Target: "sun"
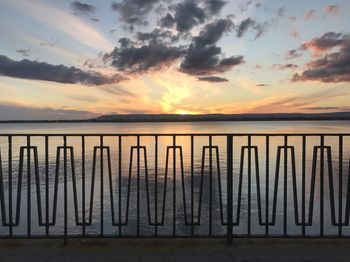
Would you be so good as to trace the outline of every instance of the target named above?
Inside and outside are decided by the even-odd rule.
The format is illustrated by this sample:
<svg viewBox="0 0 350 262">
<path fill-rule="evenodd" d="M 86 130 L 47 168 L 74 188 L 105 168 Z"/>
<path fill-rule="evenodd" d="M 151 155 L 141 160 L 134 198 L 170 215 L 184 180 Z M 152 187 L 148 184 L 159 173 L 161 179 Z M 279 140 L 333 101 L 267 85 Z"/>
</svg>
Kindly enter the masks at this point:
<svg viewBox="0 0 350 262">
<path fill-rule="evenodd" d="M 197 113 L 193 112 L 181 109 L 177 109 L 175 112 L 175 114 L 186 115 L 192 114 L 196 114 Z"/>
</svg>

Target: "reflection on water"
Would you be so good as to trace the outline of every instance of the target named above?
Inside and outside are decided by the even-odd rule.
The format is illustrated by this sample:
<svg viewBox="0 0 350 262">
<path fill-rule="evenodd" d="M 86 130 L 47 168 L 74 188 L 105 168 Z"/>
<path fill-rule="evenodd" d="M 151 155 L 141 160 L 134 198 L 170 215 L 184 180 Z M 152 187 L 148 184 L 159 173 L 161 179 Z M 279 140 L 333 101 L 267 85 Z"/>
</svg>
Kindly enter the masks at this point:
<svg viewBox="0 0 350 262">
<path fill-rule="evenodd" d="M 192 167 L 191 136 L 166 137 L 141 136 L 139 142 L 140 147 L 139 156 L 139 176 L 137 165 L 137 137 L 103 137 L 103 167 L 101 172 L 100 137 L 77 137 L 67 136 L 67 146 L 71 147 L 67 152 L 67 162 L 68 230 L 69 234 L 82 234 L 82 227 L 75 224 L 83 220 L 83 195 L 85 199 L 85 221 L 89 222 L 91 216 L 91 225 L 86 226 L 86 234 L 99 234 L 103 228 L 104 234 L 115 235 L 137 235 L 137 223 L 140 222 L 140 235 L 154 235 L 156 230 L 159 235 L 173 235 L 175 223 L 176 235 L 191 235 L 191 211 L 193 210 L 193 221 L 201 223 L 193 228 L 194 234 L 207 236 L 211 229 L 213 235 L 224 235 L 227 228 L 221 224 L 226 222 L 227 190 L 226 163 L 227 159 L 226 136 L 207 137 L 193 137 L 193 165 Z M 265 220 L 266 187 L 269 187 L 269 219 L 273 219 L 273 201 L 276 199 L 276 224 L 270 227 L 270 234 L 283 234 L 284 194 L 284 151 L 280 150 L 279 174 L 276 172 L 278 159 L 278 148 L 285 144 L 284 137 L 270 137 L 267 163 L 266 137 L 252 137 L 251 145 L 257 149 L 251 151 L 251 176 L 248 175 L 248 149 L 243 149 L 248 143 L 248 137 L 234 137 L 233 158 L 234 222 L 238 217 L 241 223 L 234 228 L 236 234 L 247 234 L 249 216 L 251 220 L 251 229 L 253 234 L 263 234 L 266 227 L 259 225 L 259 215 Z M 16 214 L 20 163 L 23 164 L 22 190 L 19 211 L 20 225 L 13 229 L 14 234 L 27 234 L 27 198 L 31 198 L 32 234 L 45 234 L 45 227 L 38 227 L 38 198 L 42 207 L 42 217 L 45 222 L 46 215 L 46 167 L 49 175 L 48 185 L 49 189 L 49 220 L 53 221 L 54 205 L 54 193 L 57 188 L 57 218 L 55 226 L 50 227 L 50 234 L 62 234 L 64 221 L 64 150 L 59 148 L 65 143 L 61 136 L 49 137 L 48 162 L 46 166 L 45 137 L 32 137 L 29 144 L 37 148 L 31 150 L 31 183 L 29 195 L 27 188 L 27 154 L 25 150 L 20 162 L 20 147 L 26 145 L 27 141 L 26 137 L 12 137 L 12 205 L 14 219 Z M 48 124 L 10 124 L 0 125 L 0 133 L 95 133 L 220 133 L 343 133 L 350 132 L 350 121 L 329 121 L 287 122 L 217 122 L 195 123 L 166 123 Z M 337 233 L 337 227 L 331 226 L 331 204 L 335 205 L 338 215 L 339 193 L 339 184 L 343 184 L 342 204 L 345 211 L 349 171 L 350 137 L 343 137 L 343 180 L 339 183 L 339 137 L 325 136 L 324 145 L 331 147 L 330 154 L 325 151 L 325 170 L 323 180 L 325 233 Z M 302 154 L 302 137 L 288 137 L 287 172 L 287 221 L 289 234 L 300 234 L 301 227 L 295 225 L 295 209 L 301 220 L 302 180 L 303 163 Z M 306 218 L 308 215 L 312 181 L 312 164 L 315 156 L 314 152 L 315 146 L 320 146 L 320 137 L 306 137 L 305 180 Z M 319 234 L 321 201 L 320 151 L 318 151 L 315 181 L 315 194 L 313 210 L 313 225 L 307 227 L 307 234 Z M 9 210 L 9 166 L 8 138 L 0 135 L 0 148 L 7 222 Z M 38 155 L 38 177 L 35 172 L 35 149 Z M 0 227 L 0 235 L 7 235 L 9 231 L 7 227 Z M 293 188 L 294 181 L 297 193 L 295 203 Z M 174 143 L 177 147 L 174 163 L 173 148 Z M 278 179 L 276 198 L 274 197 L 277 175 Z M 347 227 L 343 227 L 344 234 L 350 233 Z M 208 145 L 213 145 L 211 158 Z M 119 227 L 118 221 L 128 224 Z M 293 180 L 293 166 L 297 178 Z M 293 150 L 296 159 L 291 159 Z M 76 184 L 76 199 L 73 188 Z M 238 201 L 241 187 L 241 202 Z M 237 206 L 241 211 L 237 217 Z M 157 221 L 157 229 L 152 225 Z M 251 213 L 247 206 L 251 204 Z M 330 196 L 335 196 L 333 203 Z M 266 179 L 267 173 L 269 177 L 268 183 Z"/>
<path fill-rule="evenodd" d="M 14 124 L 0 124 L 0 133 L 85 133 L 145 133 L 277 133 L 306 133 L 321 132 L 326 133 L 341 132 L 343 133 L 350 132 L 350 121 L 342 121 L 239 121 L 233 122 L 229 121 L 217 122 L 178 122 L 170 123 L 166 122 L 152 123 L 36 123 Z"/>
</svg>

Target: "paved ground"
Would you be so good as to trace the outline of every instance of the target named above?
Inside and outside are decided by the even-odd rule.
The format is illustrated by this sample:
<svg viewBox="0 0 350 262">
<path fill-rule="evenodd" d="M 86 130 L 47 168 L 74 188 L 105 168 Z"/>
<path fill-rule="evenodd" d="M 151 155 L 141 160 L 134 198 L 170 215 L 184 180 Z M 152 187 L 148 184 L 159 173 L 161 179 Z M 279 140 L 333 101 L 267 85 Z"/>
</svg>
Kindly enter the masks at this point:
<svg viewBox="0 0 350 262">
<path fill-rule="evenodd" d="M 212 239 L 161 239 L 157 240 L 145 239 L 128 240 L 130 239 L 96 240 L 93 239 L 89 240 L 70 240 L 67 246 L 62 245 L 62 240 L 0 240 L 0 261 L 23 261 L 27 262 L 38 261 L 78 261 L 85 262 L 96 261 L 100 262 L 121 261 L 139 261 L 137 262 L 150 261 L 154 262 L 163 261 L 188 261 L 192 262 L 207 261 L 223 262 L 228 261 L 335 261 L 350 261 L 350 240 L 326 240 L 270 239 L 242 239 L 236 240 L 232 246 L 228 246 L 224 240 Z"/>
</svg>

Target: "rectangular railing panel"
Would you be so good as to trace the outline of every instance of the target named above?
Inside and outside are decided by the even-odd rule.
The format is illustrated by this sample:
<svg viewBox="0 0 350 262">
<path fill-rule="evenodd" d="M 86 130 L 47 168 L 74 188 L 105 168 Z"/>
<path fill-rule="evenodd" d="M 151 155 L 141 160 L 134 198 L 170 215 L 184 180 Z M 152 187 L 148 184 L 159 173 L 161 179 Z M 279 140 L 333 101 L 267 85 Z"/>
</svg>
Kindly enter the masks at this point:
<svg viewBox="0 0 350 262">
<path fill-rule="evenodd" d="M 79 237 L 226 237 L 229 243 L 236 237 L 350 237 L 350 134 L 1 134 L 0 139 L 0 238 L 60 237 L 65 239 Z"/>
</svg>

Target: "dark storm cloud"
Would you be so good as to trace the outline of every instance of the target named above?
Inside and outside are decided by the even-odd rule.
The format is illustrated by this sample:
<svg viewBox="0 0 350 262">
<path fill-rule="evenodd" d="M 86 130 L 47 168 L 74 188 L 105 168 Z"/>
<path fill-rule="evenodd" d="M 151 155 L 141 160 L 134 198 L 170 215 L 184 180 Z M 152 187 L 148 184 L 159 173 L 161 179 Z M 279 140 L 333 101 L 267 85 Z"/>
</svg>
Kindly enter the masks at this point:
<svg viewBox="0 0 350 262">
<path fill-rule="evenodd" d="M 206 25 L 199 35 L 199 36 L 193 38 L 193 41 L 188 49 L 185 57 L 181 64 L 180 69 L 183 72 L 193 75 L 210 75 L 224 72 L 232 68 L 233 66 L 238 65 L 244 62 L 242 56 L 234 56 L 227 58 L 222 58 L 222 53 L 221 48 L 215 45 L 218 42 L 225 32 L 230 31 L 233 27 L 233 22 L 229 19 L 219 19 Z"/>
<path fill-rule="evenodd" d="M 160 43 L 151 42 L 140 47 L 136 46 L 132 43 L 130 39 L 123 38 L 118 41 L 121 43 L 120 48 L 116 47 L 111 53 L 105 54 L 104 58 L 105 62 L 111 61 L 112 66 L 116 67 L 119 70 L 128 73 L 143 73 L 149 70 L 160 70 L 165 66 L 170 64 L 179 58 L 184 55 L 184 49 L 181 47 L 175 47 Z"/>
<path fill-rule="evenodd" d="M 96 14 L 95 13 L 96 9 L 93 5 L 91 5 L 77 1 L 74 2 L 70 4 L 72 10 L 75 15 L 89 18 L 91 20 L 96 22 L 100 20 L 92 15 Z"/>
<path fill-rule="evenodd" d="M 69 67 L 62 65 L 54 65 L 43 62 L 33 61 L 26 59 L 19 61 L 15 61 L 5 56 L 0 55 L 0 75 L 3 76 L 26 79 L 37 80 L 51 81 L 60 83 L 69 84 L 79 83 L 83 85 L 97 85 L 110 84 L 119 82 L 125 79 L 119 75 L 107 76 L 103 75 L 99 73 L 93 71 L 85 72 L 77 68 L 73 67 Z"/>
<path fill-rule="evenodd" d="M 349 34 L 344 34 L 332 32 L 328 32 L 319 38 L 315 38 L 301 46 L 301 49 L 306 50 L 306 49 L 318 52 L 319 55 L 322 51 L 324 57 L 310 61 L 306 65 L 306 70 L 300 73 L 293 74 L 292 81 L 305 81 L 310 80 L 315 81 L 319 81 L 327 83 L 350 82 L 350 39 Z M 332 53 L 326 53 L 336 47 L 338 50 Z"/>
<path fill-rule="evenodd" d="M 239 39 L 240 38 L 250 29 L 253 29 L 255 32 L 255 39 L 259 38 L 261 36 L 266 32 L 268 25 L 268 23 L 267 22 L 263 23 L 260 23 L 250 18 L 248 18 L 244 20 L 236 27 L 236 35 Z"/>
<path fill-rule="evenodd" d="M 22 56 L 26 57 L 30 57 L 29 56 L 30 49 L 18 49 L 20 50 L 16 50 L 16 52 L 22 54 Z"/>
<path fill-rule="evenodd" d="M 228 80 L 228 79 L 220 77 L 214 76 L 209 76 L 205 77 L 198 77 L 199 82 L 200 81 L 215 82 L 227 82 Z"/>
<path fill-rule="evenodd" d="M 121 20 L 125 23 L 130 25 L 129 29 L 133 29 L 134 25 L 146 25 L 147 23 L 147 15 L 149 14 L 156 3 L 160 2 L 160 0 L 124 0 L 120 2 L 114 2 L 111 6 L 112 10 L 119 12 L 121 16 Z"/>
</svg>

